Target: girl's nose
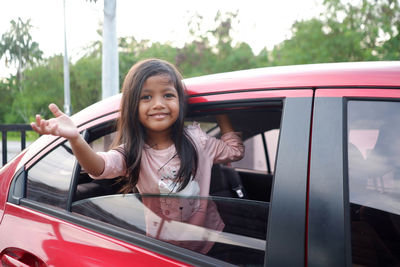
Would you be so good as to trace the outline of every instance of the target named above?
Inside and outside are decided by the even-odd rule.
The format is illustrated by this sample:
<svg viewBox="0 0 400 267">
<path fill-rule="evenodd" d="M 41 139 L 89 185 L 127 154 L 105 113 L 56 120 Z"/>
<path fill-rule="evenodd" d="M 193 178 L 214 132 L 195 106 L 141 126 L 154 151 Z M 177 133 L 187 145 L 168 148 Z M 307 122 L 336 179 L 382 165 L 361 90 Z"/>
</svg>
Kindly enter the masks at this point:
<svg viewBox="0 0 400 267">
<path fill-rule="evenodd" d="M 160 109 L 165 107 L 164 100 L 162 97 L 156 97 L 155 96 L 154 101 L 153 109 Z"/>
</svg>

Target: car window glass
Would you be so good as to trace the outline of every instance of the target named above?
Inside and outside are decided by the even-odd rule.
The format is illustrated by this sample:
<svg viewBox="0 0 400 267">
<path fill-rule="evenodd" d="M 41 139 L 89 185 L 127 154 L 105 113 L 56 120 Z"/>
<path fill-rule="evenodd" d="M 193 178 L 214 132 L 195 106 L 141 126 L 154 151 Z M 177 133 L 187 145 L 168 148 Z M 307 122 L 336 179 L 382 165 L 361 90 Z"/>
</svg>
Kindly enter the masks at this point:
<svg viewBox="0 0 400 267">
<path fill-rule="evenodd" d="M 246 153 L 243 159 L 239 161 L 231 163 L 233 167 L 244 168 L 258 171 L 262 171 L 267 172 L 268 170 L 267 166 L 266 155 L 264 149 L 259 149 L 263 146 L 262 135 L 260 134 L 248 139 L 244 143 L 246 149 Z M 277 149 L 279 134 L 279 129 L 275 129 L 264 132 L 267 148 L 269 161 L 271 172 L 275 171 L 274 170 L 275 164 L 275 158 Z"/>
<path fill-rule="evenodd" d="M 265 239 L 266 229 L 266 220 L 268 212 L 268 203 L 255 201 L 241 200 L 218 197 L 202 198 L 165 195 L 150 196 L 150 195 L 128 194 L 126 195 L 112 195 L 81 200 L 74 203 L 72 207 L 72 211 L 118 226 L 122 228 L 179 246 L 221 260 L 236 264 L 246 264 L 251 263 L 255 266 L 263 265 L 266 243 Z M 193 212 L 186 209 L 190 207 L 197 210 Z"/>
<path fill-rule="evenodd" d="M 29 199 L 59 207 L 66 208 L 67 201 L 70 184 L 75 162 L 75 158 L 73 155 L 69 142 L 64 142 L 41 159 L 32 167 L 27 171 L 27 180 L 26 197 Z"/>
<path fill-rule="evenodd" d="M 370 101 L 349 101 L 348 108 L 348 140 L 349 194 L 351 211 L 352 251 L 353 263 L 363 266 L 398 266 L 400 262 L 400 134 L 400 102 Z"/>
<path fill-rule="evenodd" d="M 115 136 L 115 132 L 102 136 L 99 138 L 90 142 L 90 145 L 94 151 L 98 152 L 107 151 L 111 148 L 112 143 L 114 140 Z"/>
<path fill-rule="evenodd" d="M 198 124 L 203 131 L 210 135 L 214 136 L 219 133 L 219 131 L 218 124 L 214 122 L 200 122 L 191 120 L 187 120 L 186 122 L 185 120 L 185 126 L 195 125 Z"/>
<path fill-rule="evenodd" d="M 211 180 L 209 188 L 209 197 L 192 197 L 177 194 L 141 195 L 135 192 L 123 195 L 119 193 L 118 186 L 119 178 L 99 180 L 92 180 L 83 170 L 78 181 L 72 211 L 122 228 L 212 257 L 232 264 L 262 266 L 265 258 L 269 203 L 271 192 L 273 176 L 267 172 L 265 165 L 257 170 L 252 163 L 242 165 L 242 169 L 238 170 L 229 164 L 214 164 L 211 175 Z M 275 157 L 281 115 L 281 111 L 259 108 L 248 110 L 230 111 L 228 114 L 236 130 L 242 133 L 244 140 L 248 140 L 265 133 L 268 148 Z M 189 125 L 198 122 L 202 130 L 211 136 L 220 137 L 220 132 L 215 120 L 215 115 L 196 116 L 184 124 Z M 101 135 L 98 130 L 94 129 L 96 140 L 91 140 L 91 130 L 89 129 L 89 143 L 97 151 L 107 151 L 112 140 L 107 130 Z M 265 160 L 264 146 L 255 146 L 251 149 L 246 146 L 246 152 L 251 151 Z"/>
</svg>

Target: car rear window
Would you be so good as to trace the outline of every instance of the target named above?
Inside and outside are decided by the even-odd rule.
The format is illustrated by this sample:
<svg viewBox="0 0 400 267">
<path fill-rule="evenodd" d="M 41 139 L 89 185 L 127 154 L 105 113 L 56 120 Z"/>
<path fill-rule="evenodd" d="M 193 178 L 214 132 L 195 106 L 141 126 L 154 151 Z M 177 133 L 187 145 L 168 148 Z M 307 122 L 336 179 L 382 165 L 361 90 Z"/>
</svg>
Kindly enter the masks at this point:
<svg viewBox="0 0 400 267">
<path fill-rule="evenodd" d="M 397 266 L 400 262 L 400 130 L 400 102 L 388 101 L 354 101 L 348 102 L 348 156 L 349 178 L 349 193 L 351 216 L 351 228 L 352 256 L 353 264 L 364 266 Z"/>
</svg>

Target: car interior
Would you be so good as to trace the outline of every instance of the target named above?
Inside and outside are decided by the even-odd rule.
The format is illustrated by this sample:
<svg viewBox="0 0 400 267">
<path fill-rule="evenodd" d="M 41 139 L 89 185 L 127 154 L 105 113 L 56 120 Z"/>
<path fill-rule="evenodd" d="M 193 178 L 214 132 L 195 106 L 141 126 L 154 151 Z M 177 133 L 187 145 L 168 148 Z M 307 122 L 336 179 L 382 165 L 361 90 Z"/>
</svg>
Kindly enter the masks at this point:
<svg viewBox="0 0 400 267">
<path fill-rule="evenodd" d="M 234 167 L 235 163 L 229 164 L 214 164 L 212 171 L 210 190 L 210 196 L 221 196 L 246 199 L 269 202 L 272 183 L 273 174 L 270 170 L 262 171 L 254 169 L 254 160 L 264 160 L 268 163 L 270 157 L 276 155 L 268 155 L 266 145 L 258 148 L 260 149 L 264 158 L 260 159 L 251 158 L 247 164 L 241 164 L 240 168 Z M 249 140 L 257 136 L 263 136 L 264 133 L 273 129 L 279 129 L 281 118 L 281 107 L 253 107 L 249 109 L 233 109 L 225 111 L 229 116 L 235 131 L 241 132 L 243 141 Z M 196 116 L 190 117 L 190 121 L 197 121 L 201 124 L 206 123 L 212 123 L 217 127 L 214 114 L 206 116 Z M 219 138 L 219 128 L 208 131 L 208 134 L 215 136 Z M 255 148 L 247 146 L 245 141 L 246 151 L 250 156 Z"/>
</svg>

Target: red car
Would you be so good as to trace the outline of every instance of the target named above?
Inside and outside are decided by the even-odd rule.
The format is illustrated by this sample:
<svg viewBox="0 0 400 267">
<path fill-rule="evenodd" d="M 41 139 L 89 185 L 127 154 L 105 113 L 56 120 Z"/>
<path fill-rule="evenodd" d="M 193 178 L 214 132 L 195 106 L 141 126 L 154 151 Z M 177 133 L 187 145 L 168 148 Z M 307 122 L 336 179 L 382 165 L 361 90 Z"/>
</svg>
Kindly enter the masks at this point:
<svg viewBox="0 0 400 267">
<path fill-rule="evenodd" d="M 178 197 L 169 194 L 159 195 L 119 194 L 118 180 L 93 180 L 81 169 L 65 139 L 51 136 L 42 136 L 0 170 L 0 259 L 4 266 L 230 266 L 400 266 L 400 62 L 363 62 L 308 65 L 265 68 L 211 75 L 185 80 L 189 95 L 188 123 L 195 120 L 211 135 L 218 136 L 219 132 L 214 115 L 223 113 L 228 114 L 236 130 L 242 132 L 246 147 L 245 159 L 230 165 L 214 165 L 209 197 L 201 201 L 208 201 L 226 225 L 221 231 L 159 217 L 159 224 L 146 226 L 144 214 L 152 213 L 143 201 L 156 201 L 167 206 Z M 113 138 L 121 94 L 92 105 L 72 117 L 86 139 L 95 150 L 107 150 Z M 206 252 L 200 251 L 195 246 L 207 242 L 212 248 Z M 147 227 L 153 227 L 157 233 L 156 237 L 147 236 Z M 189 197 L 180 197 L 179 201 L 195 201 Z"/>
</svg>

